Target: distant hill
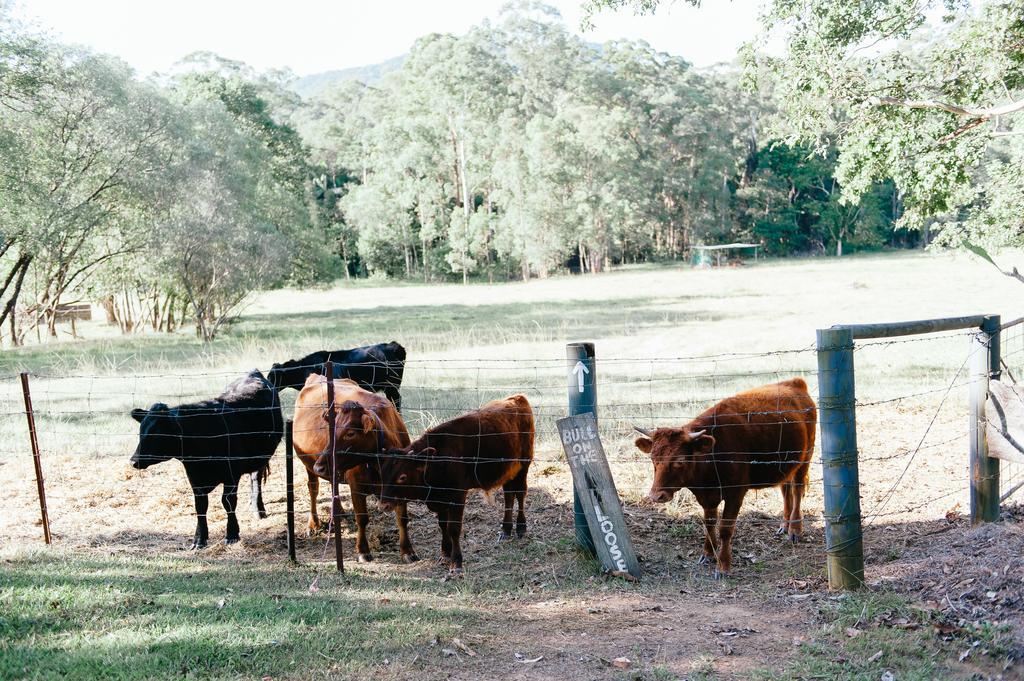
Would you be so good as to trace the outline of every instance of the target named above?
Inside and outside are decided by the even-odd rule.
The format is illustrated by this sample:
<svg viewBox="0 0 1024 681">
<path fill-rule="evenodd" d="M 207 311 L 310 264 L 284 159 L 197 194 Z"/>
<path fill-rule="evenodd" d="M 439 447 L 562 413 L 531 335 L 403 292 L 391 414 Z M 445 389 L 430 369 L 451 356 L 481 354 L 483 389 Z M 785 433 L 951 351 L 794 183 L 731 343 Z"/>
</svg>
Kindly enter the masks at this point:
<svg viewBox="0 0 1024 681">
<path fill-rule="evenodd" d="M 290 88 L 304 98 L 313 97 L 339 83 L 350 80 L 355 80 L 370 85 L 380 81 L 386 74 L 400 69 L 407 56 L 404 54 L 379 63 L 351 68 L 327 71 L 300 77 L 290 84 Z"/>
</svg>

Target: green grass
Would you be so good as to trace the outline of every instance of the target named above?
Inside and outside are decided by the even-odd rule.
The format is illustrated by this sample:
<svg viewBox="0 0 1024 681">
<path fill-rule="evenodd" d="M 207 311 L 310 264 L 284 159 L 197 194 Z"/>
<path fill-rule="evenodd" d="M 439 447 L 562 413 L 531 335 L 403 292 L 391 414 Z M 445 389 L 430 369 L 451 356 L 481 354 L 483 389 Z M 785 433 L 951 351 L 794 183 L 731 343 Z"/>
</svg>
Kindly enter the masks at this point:
<svg viewBox="0 0 1024 681">
<path fill-rule="evenodd" d="M 436 584 L 394 577 L 336 576 L 329 572 L 319 577 L 319 591 L 309 593 L 317 570 L 309 567 L 290 567 L 284 563 L 244 565 L 189 559 L 122 559 L 29 553 L 0 562 L 0 678 L 152 678 L 184 675 L 208 678 L 307 675 L 323 671 L 346 674 L 391 662 L 408 665 L 416 650 L 427 649 L 434 637 L 450 637 L 476 621 L 479 614 L 462 602 L 451 602 Z"/>
</svg>

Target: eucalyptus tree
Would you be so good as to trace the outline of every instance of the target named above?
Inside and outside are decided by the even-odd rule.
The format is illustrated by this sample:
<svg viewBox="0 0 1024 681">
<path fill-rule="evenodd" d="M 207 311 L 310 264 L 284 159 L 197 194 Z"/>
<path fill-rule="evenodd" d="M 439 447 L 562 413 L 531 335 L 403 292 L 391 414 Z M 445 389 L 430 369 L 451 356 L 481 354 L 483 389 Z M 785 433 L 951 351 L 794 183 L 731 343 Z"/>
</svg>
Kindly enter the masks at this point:
<svg viewBox="0 0 1024 681">
<path fill-rule="evenodd" d="M 20 82 L 7 71 L 3 74 L 7 88 L 20 90 L 21 96 L 14 108 L 4 109 L 5 150 L 19 162 L 5 163 L 1 191 L 6 198 L 2 217 L 5 241 L 4 252 L 9 268 L 5 283 L 13 286 L 0 317 L 11 324 L 11 342 L 20 343 L 21 332 L 15 327 L 20 297 L 27 293 L 31 299 L 23 313 L 30 325 L 45 324 L 50 335 L 55 335 L 56 310 L 64 298 L 106 262 L 137 250 L 144 232 L 145 206 L 159 190 L 154 181 L 168 162 L 167 128 L 170 118 L 165 101 L 153 87 L 135 80 L 129 68 L 115 59 L 45 43 L 46 56 L 38 78 Z"/>
<path fill-rule="evenodd" d="M 1018 179 L 1024 167 L 1024 149 L 1017 138 L 1024 109 L 1024 0 L 987 0 L 978 4 L 963 0 L 883 0 L 867 3 L 837 3 L 830 0 L 771 0 L 762 16 L 763 34 L 743 51 L 747 72 L 757 82 L 771 80 L 784 113 L 777 130 L 788 142 L 824 146 L 835 142 L 839 151 L 837 175 L 846 202 L 856 202 L 880 182 L 891 178 L 902 198 L 903 210 L 898 225 L 922 227 L 931 216 L 949 217 L 941 238 L 952 245 L 967 237 L 995 245 L 1024 244 L 1019 217 L 1024 211 Z M 588 12 L 628 6 L 641 13 L 657 11 L 661 0 L 587 0 L 583 5 Z M 774 58 L 760 48 L 774 38 L 781 38 L 785 47 L 783 55 Z"/>
</svg>

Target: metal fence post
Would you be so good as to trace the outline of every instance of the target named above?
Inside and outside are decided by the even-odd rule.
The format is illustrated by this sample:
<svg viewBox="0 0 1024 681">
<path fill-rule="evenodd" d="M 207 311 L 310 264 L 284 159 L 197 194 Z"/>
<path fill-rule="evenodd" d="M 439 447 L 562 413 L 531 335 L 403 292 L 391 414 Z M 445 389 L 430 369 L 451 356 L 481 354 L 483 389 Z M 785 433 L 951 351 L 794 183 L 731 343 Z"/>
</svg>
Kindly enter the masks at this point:
<svg viewBox="0 0 1024 681">
<path fill-rule="evenodd" d="M 293 457 L 293 420 L 287 419 L 285 426 L 285 453 L 286 475 L 286 520 L 288 557 L 293 562 L 297 562 L 294 518 Z"/>
<path fill-rule="evenodd" d="M 568 369 L 567 380 L 568 402 L 568 415 L 573 416 L 588 413 L 597 414 L 595 346 L 589 342 L 568 343 L 566 347 Z M 578 544 L 591 555 L 596 555 L 596 550 L 590 534 L 585 514 L 575 487 L 573 492 L 574 526 Z"/>
<path fill-rule="evenodd" d="M 989 457 L 986 427 L 986 402 L 988 397 L 990 376 L 999 377 L 999 346 L 1000 316 L 986 316 L 979 332 L 972 336 L 970 344 L 970 434 L 969 438 L 970 456 L 970 511 L 972 524 L 998 521 L 1000 508 L 1000 460 Z"/>
<path fill-rule="evenodd" d="M 52 541 L 48 516 L 44 479 L 41 464 L 41 460 L 36 427 L 29 385 L 29 374 L 23 371 L 20 375 L 29 433 L 30 445 L 32 453 L 37 487 L 37 492 L 40 504 L 41 518 L 45 543 L 49 545 Z"/>
<path fill-rule="evenodd" d="M 826 529 L 827 570 L 830 589 L 854 589 L 863 586 L 864 570 L 855 410 L 854 342 L 852 329 L 840 328 L 817 330 L 817 345 L 820 423 Z"/>
<path fill-rule="evenodd" d="M 331 462 L 331 488 L 332 492 L 331 515 L 331 526 L 335 534 L 335 554 L 337 571 L 343 573 L 344 569 L 341 520 L 341 505 L 338 490 L 339 481 L 336 450 L 336 434 L 334 381 L 334 364 L 329 358 L 325 364 L 327 399 L 326 419 L 327 423 L 328 439 L 327 451 Z"/>
</svg>

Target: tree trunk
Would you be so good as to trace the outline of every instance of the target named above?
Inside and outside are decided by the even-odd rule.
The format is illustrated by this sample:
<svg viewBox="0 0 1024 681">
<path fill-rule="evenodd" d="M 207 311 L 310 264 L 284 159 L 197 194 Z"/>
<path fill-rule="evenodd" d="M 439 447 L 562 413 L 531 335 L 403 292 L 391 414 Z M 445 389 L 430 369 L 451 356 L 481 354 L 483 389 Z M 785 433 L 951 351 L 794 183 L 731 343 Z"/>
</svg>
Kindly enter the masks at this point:
<svg viewBox="0 0 1024 681">
<path fill-rule="evenodd" d="M 467 168 L 465 148 L 465 140 L 463 138 L 459 140 L 459 161 L 463 186 L 463 192 L 464 234 L 463 243 L 462 264 L 463 284 L 468 284 L 468 258 L 469 236 L 469 227 L 472 210 Z"/>
</svg>

